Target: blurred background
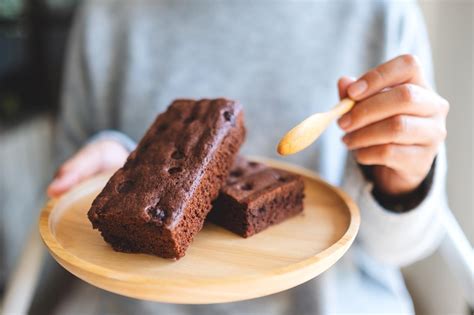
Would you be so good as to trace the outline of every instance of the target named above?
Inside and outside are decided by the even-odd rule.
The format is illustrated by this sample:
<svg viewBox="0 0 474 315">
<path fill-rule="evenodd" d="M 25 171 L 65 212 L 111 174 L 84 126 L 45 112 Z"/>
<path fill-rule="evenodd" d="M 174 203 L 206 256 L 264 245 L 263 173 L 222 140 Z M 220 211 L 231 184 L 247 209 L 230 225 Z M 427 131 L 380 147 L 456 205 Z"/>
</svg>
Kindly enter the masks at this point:
<svg viewBox="0 0 474 315">
<path fill-rule="evenodd" d="M 52 152 L 52 137 L 54 130 L 54 118 L 57 113 L 64 53 L 72 17 L 80 0 L 0 0 L 0 300 L 5 289 L 7 281 L 31 232 L 37 221 L 39 211 L 45 198 L 44 190 L 54 171 Z M 450 206 L 470 242 L 474 243 L 473 163 L 474 51 L 474 0 L 426 0 L 420 2 L 426 21 L 431 39 L 437 87 L 438 92 L 451 102 L 451 109 L 448 119 L 448 131 L 447 148 L 449 169 L 448 174 L 448 193 Z M 438 252 L 423 261 L 408 267 L 403 271 L 418 314 L 465 314 L 469 312 L 459 284 L 450 273 L 448 268 Z M 7 226 L 1 218 L 9 216 L 15 220 L 15 224 Z M 12 229 L 24 231 L 21 238 L 12 238 Z"/>
</svg>

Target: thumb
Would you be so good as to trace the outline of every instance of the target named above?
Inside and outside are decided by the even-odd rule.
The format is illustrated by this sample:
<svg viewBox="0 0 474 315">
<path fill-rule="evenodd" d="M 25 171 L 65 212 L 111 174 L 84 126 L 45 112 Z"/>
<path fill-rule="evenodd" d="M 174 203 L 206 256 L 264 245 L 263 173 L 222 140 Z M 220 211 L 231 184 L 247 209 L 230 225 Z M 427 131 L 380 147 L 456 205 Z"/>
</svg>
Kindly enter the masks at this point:
<svg viewBox="0 0 474 315">
<path fill-rule="evenodd" d="M 344 76 L 339 79 L 337 84 L 338 86 L 338 90 L 340 99 L 347 97 L 347 89 L 350 84 L 356 81 L 356 79 L 351 77 L 345 76 Z"/>
</svg>

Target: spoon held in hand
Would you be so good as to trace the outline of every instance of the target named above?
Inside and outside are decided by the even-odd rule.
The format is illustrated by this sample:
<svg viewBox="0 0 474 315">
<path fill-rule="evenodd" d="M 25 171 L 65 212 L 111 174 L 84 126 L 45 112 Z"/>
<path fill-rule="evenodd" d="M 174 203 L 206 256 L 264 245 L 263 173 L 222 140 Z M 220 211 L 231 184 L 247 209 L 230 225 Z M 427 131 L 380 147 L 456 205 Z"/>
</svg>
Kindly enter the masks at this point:
<svg viewBox="0 0 474 315">
<path fill-rule="evenodd" d="M 352 99 L 345 98 L 333 108 L 326 112 L 313 114 L 297 125 L 284 135 L 280 141 L 277 148 L 278 153 L 282 155 L 288 155 L 296 153 L 306 148 L 318 138 L 331 122 L 340 117 L 352 109 L 355 103 Z"/>
</svg>

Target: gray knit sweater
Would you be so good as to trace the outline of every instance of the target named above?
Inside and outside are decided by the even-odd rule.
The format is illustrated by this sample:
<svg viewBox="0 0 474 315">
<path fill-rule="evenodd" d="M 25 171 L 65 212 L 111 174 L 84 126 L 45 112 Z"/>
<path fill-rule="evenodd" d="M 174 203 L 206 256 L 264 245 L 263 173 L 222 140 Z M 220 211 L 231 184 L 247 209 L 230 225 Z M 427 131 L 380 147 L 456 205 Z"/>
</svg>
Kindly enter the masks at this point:
<svg viewBox="0 0 474 315">
<path fill-rule="evenodd" d="M 117 130 L 123 134 L 110 132 L 100 135 L 124 141 L 124 134 L 135 140 L 139 139 L 153 119 L 175 98 L 227 97 L 240 100 L 244 105 L 248 134 L 243 153 L 278 158 L 274 150 L 280 136 L 293 125 L 314 112 L 325 110 L 337 102 L 336 80 L 342 75 L 357 76 L 372 67 L 402 53 L 412 53 L 420 56 L 428 77 L 432 76 L 430 55 L 427 37 L 419 10 L 412 1 L 368 1 L 228 0 L 200 1 L 156 0 L 120 1 L 88 1 L 80 11 L 71 37 L 58 135 L 58 147 L 63 158 L 71 154 L 94 135 L 103 130 Z M 296 288 L 272 296 L 244 302 L 206 306 L 181 306 L 135 301 L 94 288 L 79 281 L 56 311 L 66 314 L 143 313 L 168 314 L 285 314 L 414 312 L 398 268 L 422 258 L 434 249 L 442 235 L 439 214 L 445 204 L 445 158 L 443 148 L 438 158 L 432 187 L 424 201 L 415 209 L 403 214 L 396 214 L 381 207 L 371 194 L 372 183 L 366 181 L 354 161 L 340 141 L 342 133 L 334 124 L 324 135 L 322 139 L 308 149 L 286 160 L 317 171 L 328 180 L 343 187 L 360 206 L 362 219 L 359 235 L 353 248 L 330 270 L 316 279 Z"/>
</svg>

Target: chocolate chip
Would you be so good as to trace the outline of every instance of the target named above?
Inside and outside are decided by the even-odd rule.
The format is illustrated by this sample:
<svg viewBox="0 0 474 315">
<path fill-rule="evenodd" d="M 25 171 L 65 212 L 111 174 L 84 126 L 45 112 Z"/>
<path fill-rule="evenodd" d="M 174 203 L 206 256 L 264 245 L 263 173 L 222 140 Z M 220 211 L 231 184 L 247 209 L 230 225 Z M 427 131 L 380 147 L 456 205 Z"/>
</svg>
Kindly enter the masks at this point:
<svg viewBox="0 0 474 315">
<path fill-rule="evenodd" d="M 146 207 L 146 211 L 151 218 L 156 221 L 161 221 L 162 223 L 165 219 L 167 214 L 165 210 L 160 208 L 157 206 L 151 206 L 147 208 Z"/>
<path fill-rule="evenodd" d="M 183 171 L 184 170 L 180 167 L 175 167 L 171 168 L 168 170 L 169 174 L 175 174 Z"/>
<path fill-rule="evenodd" d="M 127 180 L 123 182 L 119 184 L 118 184 L 116 188 L 117 192 L 121 193 L 125 193 L 130 191 L 132 189 L 134 182 L 130 180 Z"/>
<path fill-rule="evenodd" d="M 238 169 L 231 171 L 230 174 L 231 177 L 239 177 L 243 175 L 243 170 L 241 169 Z"/>
<path fill-rule="evenodd" d="M 232 113 L 228 111 L 225 111 L 223 115 L 226 121 L 230 121 L 232 117 Z"/>
<path fill-rule="evenodd" d="M 194 115 L 192 115 L 190 116 L 183 121 L 185 122 L 183 123 L 188 124 L 192 122 L 198 118 Z"/>
<path fill-rule="evenodd" d="M 140 148 L 140 152 L 142 153 L 146 151 L 149 147 L 150 146 L 150 142 L 147 142 L 143 144 Z"/>
<path fill-rule="evenodd" d="M 248 191 L 253 189 L 253 184 L 249 183 L 246 183 L 240 187 L 243 190 Z"/>
<path fill-rule="evenodd" d="M 158 126 L 157 130 L 158 134 L 160 132 L 162 132 L 169 128 L 168 124 L 164 123 L 165 124 L 160 124 L 162 125 Z"/>
<path fill-rule="evenodd" d="M 184 158 L 184 153 L 179 150 L 177 150 L 173 152 L 171 156 L 174 159 L 179 160 Z"/>
</svg>

